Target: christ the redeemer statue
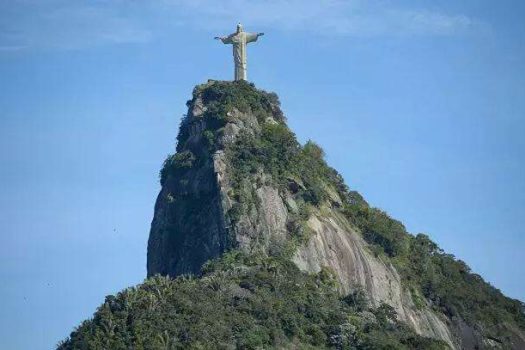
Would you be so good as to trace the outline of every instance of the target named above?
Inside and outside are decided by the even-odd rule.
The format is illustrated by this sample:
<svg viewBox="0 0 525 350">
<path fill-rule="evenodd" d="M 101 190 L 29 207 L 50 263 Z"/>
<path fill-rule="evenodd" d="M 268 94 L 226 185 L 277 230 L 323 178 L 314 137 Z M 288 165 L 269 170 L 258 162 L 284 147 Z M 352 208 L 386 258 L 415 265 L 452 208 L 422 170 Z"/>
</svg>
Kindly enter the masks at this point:
<svg viewBox="0 0 525 350">
<path fill-rule="evenodd" d="M 235 67 L 235 80 L 247 80 L 247 63 L 246 44 L 257 41 L 258 37 L 264 35 L 264 33 L 250 33 L 244 32 L 241 24 L 239 23 L 237 26 L 237 30 L 236 32 L 225 37 L 215 37 L 215 39 L 220 40 L 225 44 L 233 44 L 233 52 Z"/>
</svg>

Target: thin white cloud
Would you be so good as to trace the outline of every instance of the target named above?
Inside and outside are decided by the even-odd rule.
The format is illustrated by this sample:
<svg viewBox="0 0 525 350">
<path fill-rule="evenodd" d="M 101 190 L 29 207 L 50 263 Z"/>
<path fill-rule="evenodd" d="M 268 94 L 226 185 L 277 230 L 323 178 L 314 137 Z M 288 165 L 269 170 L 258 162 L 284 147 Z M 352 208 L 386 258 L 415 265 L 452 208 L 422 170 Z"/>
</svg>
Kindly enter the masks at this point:
<svg viewBox="0 0 525 350">
<path fill-rule="evenodd" d="M 94 2 L 89 5 L 85 3 L 43 0 L 39 2 L 26 0 L 16 2 L 9 6 L 0 4 L 0 46 L 6 48 L 10 47 L 33 48 L 76 49 L 108 44 L 146 42 L 150 40 L 152 34 L 146 29 L 138 26 L 134 23 L 136 19 L 125 17 L 118 13 L 117 8 L 110 6 L 106 3 Z"/>
<path fill-rule="evenodd" d="M 0 46 L 0 51 L 7 52 L 19 51 L 24 49 L 28 47 L 25 46 Z"/>
<path fill-rule="evenodd" d="M 208 0 L 163 0 L 164 5 L 171 8 L 175 14 L 179 11 L 192 12 L 192 16 L 186 18 L 187 23 L 197 27 L 210 28 L 214 29 L 219 26 L 230 25 L 240 20 L 253 25 L 270 26 L 280 30 L 288 30 L 305 31 L 323 35 L 356 36 L 396 36 L 419 35 L 452 35 L 466 33 L 477 28 L 481 24 L 465 15 L 452 15 L 421 9 L 414 9 L 396 8 L 382 1 L 340 0 L 314 1 L 298 0 L 269 0 L 265 1 L 231 0 L 218 1 Z"/>
<path fill-rule="evenodd" d="M 103 45 L 146 42 L 175 26 L 189 26 L 195 29 L 210 31 L 223 31 L 234 26 L 237 21 L 245 22 L 250 27 L 272 28 L 277 31 L 290 31 L 305 32 L 320 36 L 329 35 L 359 37 L 382 36 L 447 36 L 468 33 L 479 28 L 481 23 L 463 14 L 448 14 L 422 9 L 392 7 L 391 2 L 354 0 L 327 0 L 323 1 L 297 0 L 159 0 L 152 2 L 141 2 L 96 0 L 89 2 L 58 0 L 19 0 L 10 3 L 0 2 L 0 51 L 21 50 L 25 48 L 44 48 L 75 49 Z"/>
</svg>

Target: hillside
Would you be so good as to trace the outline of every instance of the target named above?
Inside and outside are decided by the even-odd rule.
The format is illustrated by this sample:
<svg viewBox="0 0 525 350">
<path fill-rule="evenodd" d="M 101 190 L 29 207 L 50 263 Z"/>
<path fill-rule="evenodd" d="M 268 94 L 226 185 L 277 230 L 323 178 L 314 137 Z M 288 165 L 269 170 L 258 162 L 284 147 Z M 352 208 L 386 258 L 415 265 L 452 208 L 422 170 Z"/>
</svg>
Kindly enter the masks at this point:
<svg viewBox="0 0 525 350">
<path fill-rule="evenodd" d="M 276 95 L 262 91 L 243 81 L 229 82 L 210 81 L 195 88 L 179 132 L 176 153 L 167 158 L 160 173 L 161 191 L 157 199 L 148 245 L 148 279 L 141 285 L 107 298 L 92 320 L 84 321 L 58 349 L 110 349 L 315 348 L 357 349 L 525 348 L 525 325 L 524 306 L 520 301 L 509 299 L 470 270 L 466 264 L 445 253 L 424 234 L 410 235 L 400 222 L 368 204 L 357 192 L 349 190 L 338 173 L 324 162 L 322 149 L 312 141 L 301 146 L 287 126 Z"/>
</svg>

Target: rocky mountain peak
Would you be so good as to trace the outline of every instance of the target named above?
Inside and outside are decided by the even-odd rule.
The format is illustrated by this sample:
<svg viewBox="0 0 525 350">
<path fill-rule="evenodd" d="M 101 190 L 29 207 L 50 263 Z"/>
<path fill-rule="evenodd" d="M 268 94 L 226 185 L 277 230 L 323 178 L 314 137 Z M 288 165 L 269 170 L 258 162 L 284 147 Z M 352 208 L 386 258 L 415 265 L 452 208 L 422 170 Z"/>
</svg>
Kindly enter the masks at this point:
<svg viewBox="0 0 525 350">
<path fill-rule="evenodd" d="M 525 348 L 525 320 L 523 303 L 508 298 L 471 271 L 465 263 L 444 252 L 424 234 L 410 235 L 401 223 L 366 202 L 360 194 L 348 188 L 339 174 L 325 162 L 323 150 L 311 140 L 302 146 L 287 125 L 277 95 L 256 89 L 254 85 L 243 81 L 209 81 L 195 88 L 177 138 L 176 153 L 166 159 L 160 172 L 161 190 L 157 198 L 148 244 L 147 270 L 149 279 L 142 285 L 107 298 L 92 320 L 83 324 L 60 348 L 65 349 L 82 348 L 82 344 L 98 344 L 106 348 L 141 348 L 139 344 L 157 344 L 159 348 L 304 348 L 365 349 L 378 348 L 443 349 Z M 108 324 L 119 324 L 107 334 Z"/>
</svg>

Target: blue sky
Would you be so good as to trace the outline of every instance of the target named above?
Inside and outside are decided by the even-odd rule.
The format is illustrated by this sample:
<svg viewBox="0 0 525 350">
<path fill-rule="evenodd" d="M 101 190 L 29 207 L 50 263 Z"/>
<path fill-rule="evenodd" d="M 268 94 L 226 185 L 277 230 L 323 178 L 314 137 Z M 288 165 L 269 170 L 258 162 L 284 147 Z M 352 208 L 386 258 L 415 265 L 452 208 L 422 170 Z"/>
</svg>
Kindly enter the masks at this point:
<svg viewBox="0 0 525 350">
<path fill-rule="evenodd" d="M 328 162 L 342 173 L 350 187 L 361 192 L 369 202 L 404 222 L 412 233 L 426 232 L 442 247 L 468 263 L 474 271 L 512 297 L 525 300 L 525 229 L 523 225 L 525 213 L 525 1 L 330 1 L 164 0 L 152 2 L 130 1 L 0 0 L 0 311 L 0 349 L 49 349 L 92 313 L 105 296 L 142 281 L 146 273 L 146 246 L 155 198 L 159 190 L 158 171 L 166 155 L 174 151 L 177 128 L 194 85 L 210 79 L 230 79 L 233 74 L 231 50 L 211 38 L 230 33 L 240 19 L 247 30 L 267 33 L 248 49 L 249 78 L 261 88 L 277 92 L 291 127 L 302 142 L 312 138 L 325 149 Z"/>
</svg>

